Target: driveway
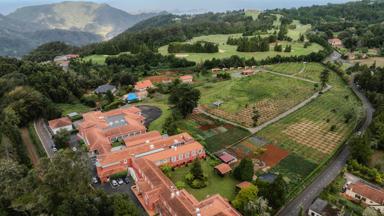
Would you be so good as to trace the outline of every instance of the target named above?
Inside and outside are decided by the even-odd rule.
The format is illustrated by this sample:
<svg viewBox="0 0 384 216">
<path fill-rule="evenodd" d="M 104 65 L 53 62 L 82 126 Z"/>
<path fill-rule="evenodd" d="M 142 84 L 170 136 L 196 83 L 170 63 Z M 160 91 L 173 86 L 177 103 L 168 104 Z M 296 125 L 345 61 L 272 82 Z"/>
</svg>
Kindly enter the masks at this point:
<svg viewBox="0 0 384 216">
<path fill-rule="evenodd" d="M 47 126 L 42 118 L 34 122 L 34 127 L 38 136 L 38 137 L 43 145 L 43 146 L 48 157 L 49 158 L 51 158 L 52 157 L 54 153 L 52 149 L 52 147 L 54 144 L 52 137 L 48 130 Z"/>
<path fill-rule="evenodd" d="M 139 201 L 136 197 L 134 193 L 132 192 L 131 188 L 134 184 L 134 180 L 130 178 L 130 180 L 129 184 L 127 184 L 125 183 L 114 188 L 108 183 L 104 184 L 98 184 L 93 186 L 97 189 L 100 189 L 104 191 L 109 194 L 113 194 L 117 193 L 126 194 L 130 197 L 130 199 L 135 205 L 138 209 L 140 213 L 140 215 L 147 215 L 146 211 L 144 209 Z"/>
<path fill-rule="evenodd" d="M 139 108 L 141 110 L 142 114 L 145 118 L 145 123 L 144 123 L 147 128 L 150 124 L 150 123 L 154 121 L 160 117 L 162 113 L 162 110 L 159 108 L 154 106 L 144 105 L 138 105 L 137 108 Z"/>
</svg>

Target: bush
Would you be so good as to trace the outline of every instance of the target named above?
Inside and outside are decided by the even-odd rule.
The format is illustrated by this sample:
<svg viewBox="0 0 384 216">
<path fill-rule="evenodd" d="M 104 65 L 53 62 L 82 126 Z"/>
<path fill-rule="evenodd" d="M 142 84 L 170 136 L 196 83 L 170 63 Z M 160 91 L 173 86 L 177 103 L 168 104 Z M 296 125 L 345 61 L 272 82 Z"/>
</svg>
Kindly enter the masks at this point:
<svg viewBox="0 0 384 216">
<path fill-rule="evenodd" d="M 124 171 L 122 172 L 121 172 L 111 175 L 110 178 L 112 180 L 120 178 L 124 178 L 128 175 L 128 171 Z"/>
<path fill-rule="evenodd" d="M 177 181 L 175 184 L 177 188 L 177 189 L 181 190 L 179 189 L 183 189 L 187 186 L 186 185 L 185 183 L 181 181 Z"/>
<path fill-rule="evenodd" d="M 195 189 L 200 189 L 206 187 L 207 185 L 206 181 L 202 180 L 194 179 L 196 180 L 193 180 L 191 185 L 190 186 Z"/>
</svg>

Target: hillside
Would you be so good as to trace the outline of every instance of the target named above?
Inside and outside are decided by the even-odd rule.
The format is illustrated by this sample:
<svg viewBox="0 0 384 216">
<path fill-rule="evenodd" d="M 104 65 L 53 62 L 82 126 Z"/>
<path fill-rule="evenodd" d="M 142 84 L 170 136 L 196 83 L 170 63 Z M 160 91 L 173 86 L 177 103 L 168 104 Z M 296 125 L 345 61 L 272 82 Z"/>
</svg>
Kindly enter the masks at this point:
<svg viewBox="0 0 384 216">
<path fill-rule="evenodd" d="M 133 15 L 105 4 L 99 4 L 87 2 L 64 2 L 60 3 L 26 7 L 20 8 L 6 17 L 23 22 L 28 22 L 40 24 L 46 29 L 55 29 L 74 30 L 88 32 L 102 36 L 105 39 L 110 39 L 140 21 L 156 15 L 155 13 L 150 13 Z"/>
</svg>

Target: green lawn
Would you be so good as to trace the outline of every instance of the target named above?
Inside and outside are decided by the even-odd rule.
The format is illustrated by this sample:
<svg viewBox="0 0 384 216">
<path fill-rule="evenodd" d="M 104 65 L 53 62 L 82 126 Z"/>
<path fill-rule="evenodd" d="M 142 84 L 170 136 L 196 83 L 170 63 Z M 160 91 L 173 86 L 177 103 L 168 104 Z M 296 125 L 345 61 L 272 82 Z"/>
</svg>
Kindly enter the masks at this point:
<svg viewBox="0 0 384 216">
<path fill-rule="evenodd" d="M 294 75 L 294 74 L 298 73 L 304 69 L 305 69 L 305 65 L 304 64 L 292 63 L 281 63 L 279 64 L 269 65 L 268 64 L 267 69 L 272 71 L 281 73 L 290 75 Z"/>
<path fill-rule="evenodd" d="M 211 158 L 206 160 L 201 160 L 201 163 L 204 173 L 208 178 L 208 186 L 204 188 L 200 189 L 193 189 L 186 184 L 187 186 L 185 189 L 192 194 L 199 200 L 203 200 L 209 195 L 213 195 L 218 193 L 229 200 L 233 200 L 236 194 L 236 190 L 235 187 L 239 182 L 231 176 L 222 177 L 215 173 L 214 168 L 211 164 L 213 164 Z M 170 172 L 170 179 L 175 183 L 179 181 L 184 181 L 184 176 L 189 172 L 191 165 L 188 167 L 183 167 L 177 168 L 173 171 Z"/>
<path fill-rule="evenodd" d="M 266 52 L 240 52 L 236 51 L 237 46 L 227 45 L 226 42 L 229 37 L 241 37 L 241 34 L 220 34 L 216 35 L 211 35 L 196 37 L 187 42 L 193 43 L 200 40 L 217 43 L 219 44 L 219 53 L 185 53 L 175 54 L 179 57 L 184 57 L 189 60 L 197 62 L 208 60 L 214 58 L 227 58 L 233 55 L 237 55 L 241 57 L 249 58 L 253 57 L 257 60 L 260 60 L 278 55 L 284 56 L 301 55 L 306 55 L 312 52 L 317 52 L 323 48 L 319 45 L 314 43 L 310 46 L 304 49 L 303 43 L 297 42 L 290 42 L 284 41 L 279 43 L 283 45 L 283 47 L 288 44 L 292 45 L 292 52 L 288 53 L 282 52 L 277 52 L 273 51 L 274 44 L 271 44 L 270 51 Z M 166 55 L 168 54 L 168 46 L 164 46 L 159 48 L 159 53 Z M 301 34 L 299 33 L 292 33 L 292 35 Z"/>
<path fill-rule="evenodd" d="M 64 116 L 70 113 L 74 112 L 81 113 L 85 113 L 91 111 L 92 108 L 89 107 L 80 103 L 70 104 L 60 103 L 61 104 L 56 104 L 59 108 L 60 109 L 63 111 L 62 114 Z"/>
<path fill-rule="evenodd" d="M 294 20 L 292 23 L 292 24 L 297 26 L 296 27 L 295 29 L 289 29 L 288 32 L 287 36 L 291 37 L 294 40 L 298 40 L 300 36 L 300 34 L 304 35 L 305 33 L 311 29 L 311 25 L 309 24 L 305 25 L 301 24 L 298 20 Z"/>
<path fill-rule="evenodd" d="M 110 56 L 115 56 L 113 55 L 91 55 L 84 57 L 83 60 L 87 61 L 91 60 L 93 63 L 101 65 L 106 63 L 105 62 L 106 58 Z M 123 52 L 118 55 L 123 54 L 128 54 L 131 52 Z"/>
<path fill-rule="evenodd" d="M 201 92 L 200 104 L 206 105 L 210 105 L 214 102 L 220 100 L 224 102 L 220 109 L 228 112 L 235 113 L 249 105 L 262 100 L 268 99 L 272 101 L 294 101 L 298 103 L 304 100 L 314 93 L 313 90 L 313 84 L 304 81 L 280 76 L 268 73 L 262 72 L 253 76 L 214 83 L 210 83 L 198 88 Z"/>
</svg>

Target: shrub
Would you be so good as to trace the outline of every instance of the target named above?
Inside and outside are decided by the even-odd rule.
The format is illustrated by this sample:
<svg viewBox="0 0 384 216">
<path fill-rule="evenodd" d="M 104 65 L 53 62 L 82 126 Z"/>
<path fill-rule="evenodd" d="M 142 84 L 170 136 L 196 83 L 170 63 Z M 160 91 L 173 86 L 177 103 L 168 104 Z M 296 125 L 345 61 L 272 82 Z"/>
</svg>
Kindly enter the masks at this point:
<svg viewBox="0 0 384 216">
<path fill-rule="evenodd" d="M 207 185 L 206 181 L 202 180 L 195 179 L 190 186 L 195 189 L 200 189 L 206 187 Z"/>
<path fill-rule="evenodd" d="M 124 171 L 122 172 L 121 172 L 111 175 L 110 178 L 112 180 L 120 178 L 124 178 L 128 175 L 128 171 Z"/>
<path fill-rule="evenodd" d="M 175 184 L 177 188 L 177 189 L 181 190 L 179 189 L 183 189 L 187 186 L 186 185 L 183 181 L 177 181 Z"/>
</svg>

